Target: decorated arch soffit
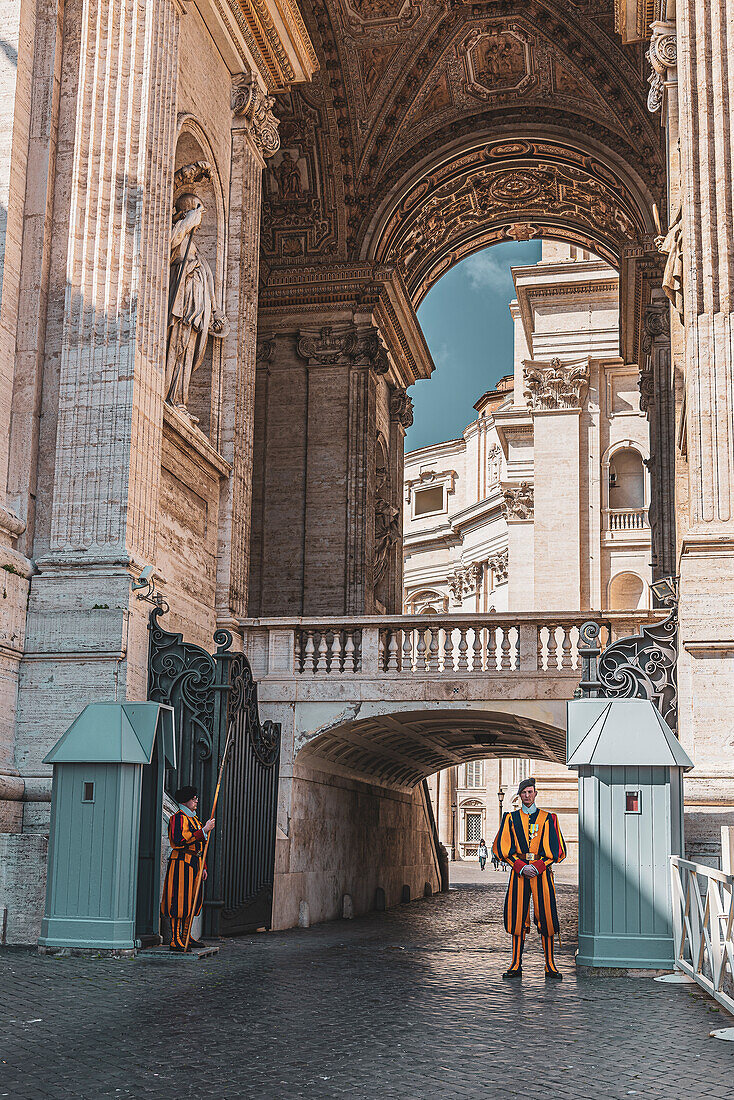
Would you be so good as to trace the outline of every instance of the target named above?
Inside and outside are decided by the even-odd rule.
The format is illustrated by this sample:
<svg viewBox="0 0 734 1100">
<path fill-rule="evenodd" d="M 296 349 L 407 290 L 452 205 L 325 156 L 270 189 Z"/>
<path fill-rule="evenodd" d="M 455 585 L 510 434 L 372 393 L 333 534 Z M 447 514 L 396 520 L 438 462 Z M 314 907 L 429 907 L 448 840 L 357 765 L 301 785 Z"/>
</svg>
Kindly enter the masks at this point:
<svg viewBox="0 0 734 1100">
<path fill-rule="evenodd" d="M 556 236 L 592 248 L 617 265 L 624 251 L 645 252 L 652 246 L 651 203 L 660 205 L 665 177 L 660 128 L 647 112 L 643 43 L 624 45 L 615 30 L 615 0 L 387 0 L 318 0 L 302 9 L 321 65 L 313 80 L 279 97 L 281 151 L 268 162 L 264 185 L 263 246 L 269 265 L 283 266 L 370 261 L 398 268 L 415 303 L 447 267 L 470 252 L 498 240 Z"/>
</svg>

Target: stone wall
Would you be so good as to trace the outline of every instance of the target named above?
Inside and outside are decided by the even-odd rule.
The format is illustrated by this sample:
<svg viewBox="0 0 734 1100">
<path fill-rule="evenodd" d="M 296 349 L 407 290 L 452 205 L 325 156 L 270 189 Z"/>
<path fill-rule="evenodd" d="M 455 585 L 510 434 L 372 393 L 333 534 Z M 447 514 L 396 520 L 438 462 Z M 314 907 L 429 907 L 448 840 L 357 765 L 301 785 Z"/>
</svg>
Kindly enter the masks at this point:
<svg viewBox="0 0 734 1100">
<path fill-rule="evenodd" d="M 341 918 L 345 894 L 351 897 L 355 917 L 375 909 L 376 891 L 382 888 L 387 908 L 401 903 L 404 887 L 408 886 L 411 900 L 423 896 L 426 882 L 434 893 L 440 890 L 440 878 L 422 786 L 417 787 L 412 795 L 304 768 L 298 768 L 290 786 L 290 811 L 287 821 L 288 835 L 280 829 L 277 844 L 273 920 L 273 928 L 288 928 L 298 924 L 303 902 L 307 904 L 310 923 Z"/>
</svg>

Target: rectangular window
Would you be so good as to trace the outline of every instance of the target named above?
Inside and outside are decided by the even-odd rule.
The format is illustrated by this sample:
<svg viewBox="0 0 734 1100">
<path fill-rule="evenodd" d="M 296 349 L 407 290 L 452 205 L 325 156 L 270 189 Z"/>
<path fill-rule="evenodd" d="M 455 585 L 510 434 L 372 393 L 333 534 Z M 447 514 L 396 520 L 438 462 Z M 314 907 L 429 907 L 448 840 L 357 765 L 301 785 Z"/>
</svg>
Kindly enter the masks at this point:
<svg viewBox="0 0 734 1100">
<path fill-rule="evenodd" d="M 83 787 L 83 802 L 94 802 L 94 782 L 84 782 Z"/>
<path fill-rule="evenodd" d="M 466 842 L 477 842 L 481 837 L 481 823 L 482 817 L 481 813 L 466 813 Z"/>
<path fill-rule="evenodd" d="M 414 495 L 414 515 L 417 516 L 439 511 L 442 511 L 444 507 L 444 486 L 437 486 L 416 491 Z"/>
<path fill-rule="evenodd" d="M 625 792 L 625 812 L 638 814 L 641 813 L 641 793 L 639 790 L 629 791 L 629 790 Z"/>
<path fill-rule="evenodd" d="M 466 788 L 478 788 L 484 786 L 483 765 L 483 760 L 466 763 Z"/>
</svg>

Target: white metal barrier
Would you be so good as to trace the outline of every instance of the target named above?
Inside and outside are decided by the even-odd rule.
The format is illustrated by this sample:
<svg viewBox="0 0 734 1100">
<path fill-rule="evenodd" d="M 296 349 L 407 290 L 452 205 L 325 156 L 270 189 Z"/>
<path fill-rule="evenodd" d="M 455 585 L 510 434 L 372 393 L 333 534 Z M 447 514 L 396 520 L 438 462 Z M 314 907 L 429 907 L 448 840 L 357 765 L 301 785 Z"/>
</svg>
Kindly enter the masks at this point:
<svg viewBox="0 0 734 1100">
<path fill-rule="evenodd" d="M 677 857 L 671 857 L 675 967 L 694 979 L 702 988 L 729 1012 L 734 1014 L 734 875 Z"/>
</svg>

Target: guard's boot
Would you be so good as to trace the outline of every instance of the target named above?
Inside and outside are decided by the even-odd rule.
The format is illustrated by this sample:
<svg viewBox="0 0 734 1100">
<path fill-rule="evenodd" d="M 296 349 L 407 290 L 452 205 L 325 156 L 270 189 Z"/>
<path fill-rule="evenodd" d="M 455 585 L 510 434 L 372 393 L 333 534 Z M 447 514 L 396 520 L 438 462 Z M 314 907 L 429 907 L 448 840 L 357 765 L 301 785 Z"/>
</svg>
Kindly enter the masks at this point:
<svg viewBox="0 0 734 1100">
<path fill-rule="evenodd" d="M 509 980 L 522 978 L 522 956 L 524 944 L 524 936 L 513 935 L 513 953 L 512 962 L 510 968 L 503 973 L 503 979 Z"/>
<path fill-rule="evenodd" d="M 545 975 L 546 979 L 555 980 L 562 980 L 562 975 L 557 969 L 555 965 L 553 948 L 554 936 L 550 936 L 542 935 L 543 947 L 545 959 Z"/>
</svg>

